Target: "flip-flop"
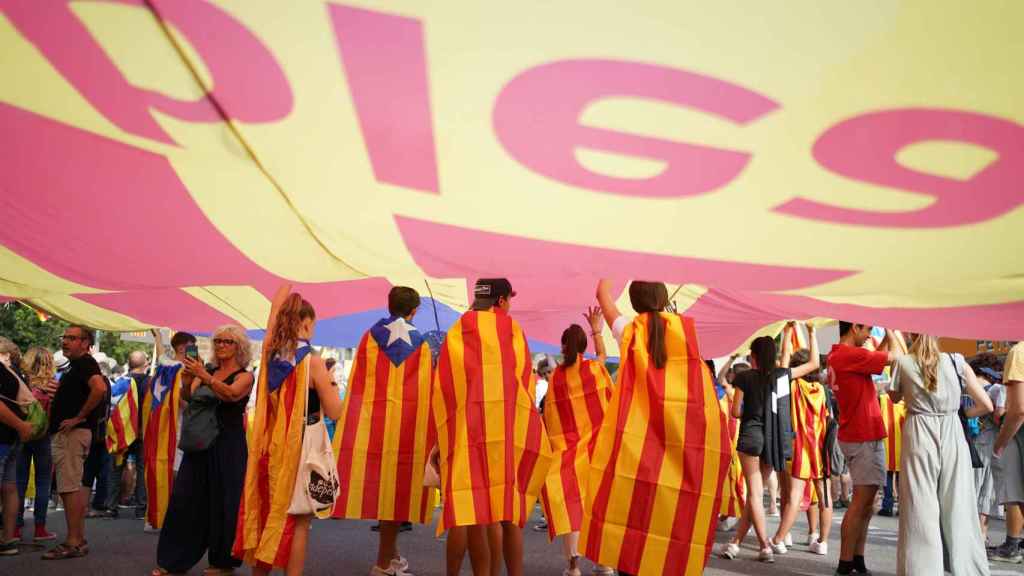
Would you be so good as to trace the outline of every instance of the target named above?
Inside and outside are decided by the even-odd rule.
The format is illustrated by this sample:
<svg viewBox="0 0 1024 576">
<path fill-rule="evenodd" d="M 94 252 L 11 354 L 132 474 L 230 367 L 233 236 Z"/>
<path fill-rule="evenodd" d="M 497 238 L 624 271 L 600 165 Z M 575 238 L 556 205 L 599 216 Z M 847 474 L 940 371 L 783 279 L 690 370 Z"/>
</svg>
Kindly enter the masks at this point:
<svg viewBox="0 0 1024 576">
<path fill-rule="evenodd" d="M 88 547 L 86 543 L 76 546 L 72 546 L 65 543 L 61 543 L 45 553 L 40 557 L 44 560 L 61 560 L 73 558 L 79 558 L 88 555 Z"/>
</svg>

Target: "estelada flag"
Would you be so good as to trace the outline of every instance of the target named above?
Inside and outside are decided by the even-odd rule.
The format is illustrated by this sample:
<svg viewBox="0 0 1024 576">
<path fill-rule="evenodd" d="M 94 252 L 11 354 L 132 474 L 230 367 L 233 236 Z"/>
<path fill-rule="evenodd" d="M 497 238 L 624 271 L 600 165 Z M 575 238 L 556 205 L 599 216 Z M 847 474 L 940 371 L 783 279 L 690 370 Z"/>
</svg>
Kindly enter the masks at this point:
<svg viewBox="0 0 1024 576">
<path fill-rule="evenodd" d="M 363 519 L 425 523 L 430 520 L 434 506 L 434 490 L 423 486 L 423 478 L 427 457 L 435 442 L 430 410 L 430 397 L 432 382 L 432 360 L 429 346 L 417 329 L 399 316 L 379 320 L 361 339 L 350 374 L 341 418 L 337 422 L 333 445 L 337 460 L 340 493 L 332 515 L 336 518 Z"/>
<path fill-rule="evenodd" d="M 827 399 L 824 387 L 818 382 L 811 382 L 798 378 L 793 384 L 791 419 L 794 439 L 791 473 L 793 477 L 806 480 L 824 478 L 830 476 L 829 464 L 830 460 L 825 453 L 825 439 L 828 414 Z"/>
<path fill-rule="evenodd" d="M 661 312 L 658 317 L 666 325 L 665 338 L 668 360 L 664 369 L 655 369 L 647 350 L 648 314 L 642 314 L 626 327 L 622 335 L 618 381 L 597 437 L 592 457 L 580 545 L 590 560 L 639 576 L 670 574 L 692 576 L 701 574 L 714 541 L 714 532 L 721 505 L 722 491 L 732 452 L 727 424 L 715 393 L 712 377 L 701 356 L 692 318 Z"/>
<path fill-rule="evenodd" d="M 311 346 L 307 343 L 297 349 L 293 360 L 273 359 L 260 370 L 245 480 L 238 516 L 233 556 L 253 566 L 285 568 L 289 559 L 295 520 L 288 512 L 299 468 L 310 381 Z"/>
<path fill-rule="evenodd" d="M 886 456 L 886 467 L 888 472 L 899 472 L 902 444 L 902 429 L 907 416 L 905 404 L 902 400 L 898 403 L 893 403 L 888 394 L 881 394 L 879 398 L 883 423 L 888 436 L 884 441 Z"/>
<path fill-rule="evenodd" d="M 126 377 L 128 384 L 127 390 L 113 407 L 107 422 L 106 439 L 106 445 L 109 453 L 116 456 L 124 453 L 138 437 L 139 408 L 138 393 L 134 380 L 130 377 Z"/>
<path fill-rule="evenodd" d="M 724 482 L 720 512 L 720 516 L 740 518 L 745 507 L 746 487 L 738 454 L 735 449 L 738 441 L 740 420 L 731 416 L 731 410 L 735 396 L 735 390 L 731 389 L 719 399 L 720 406 L 725 416 L 725 420 L 728 430 L 731 453 L 729 469 Z"/>
<path fill-rule="evenodd" d="M 543 418 L 554 455 L 554 463 L 551 467 L 542 492 L 542 500 L 548 525 L 549 537 L 580 531 L 590 466 L 590 451 L 611 397 L 611 378 L 603 364 L 580 358 L 571 366 L 559 365 L 552 374 L 544 406 Z"/>
<path fill-rule="evenodd" d="M 182 364 L 160 365 L 149 383 L 143 409 L 144 431 L 143 443 L 146 487 L 147 491 L 147 521 L 153 527 L 158 529 L 162 527 L 173 486 L 175 472 L 174 463 L 176 458 L 182 381 Z"/>
<path fill-rule="evenodd" d="M 435 377 L 432 403 L 440 457 L 441 488 L 444 507 L 438 527 L 439 532 L 454 526 L 490 524 L 507 520 L 524 526 L 536 501 L 552 461 L 551 449 L 541 418 L 534 405 L 528 386 L 531 382 L 532 365 L 526 339 L 519 325 L 504 312 L 470 311 L 462 316 L 449 330 L 441 350 Z"/>
</svg>

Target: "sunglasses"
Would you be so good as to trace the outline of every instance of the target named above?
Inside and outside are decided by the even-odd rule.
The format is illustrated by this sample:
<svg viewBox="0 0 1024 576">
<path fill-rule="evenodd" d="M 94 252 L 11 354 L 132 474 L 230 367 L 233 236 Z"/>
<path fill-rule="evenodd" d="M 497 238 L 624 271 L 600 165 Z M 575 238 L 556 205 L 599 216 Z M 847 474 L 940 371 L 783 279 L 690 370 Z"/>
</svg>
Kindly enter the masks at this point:
<svg viewBox="0 0 1024 576">
<path fill-rule="evenodd" d="M 229 346 L 237 343 L 234 340 L 230 339 L 215 338 L 213 341 L 215 345 Z"/>
</svg>

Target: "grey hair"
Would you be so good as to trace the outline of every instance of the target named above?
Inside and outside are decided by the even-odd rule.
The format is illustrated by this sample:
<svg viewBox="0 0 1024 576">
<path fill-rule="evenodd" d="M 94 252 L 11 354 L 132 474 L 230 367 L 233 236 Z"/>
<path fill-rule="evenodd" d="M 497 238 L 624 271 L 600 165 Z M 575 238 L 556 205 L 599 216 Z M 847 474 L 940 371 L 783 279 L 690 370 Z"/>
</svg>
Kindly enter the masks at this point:
<svg viewBox="0 0 1024 576">
<path fill-rule="evenodd" d="M 211 336 L 211 340 L 215 339 L 220 335 L 230 335 L 236 343 L 236 360 L 241 368 L 248 368 L 252 358 L 252 352 L 251 343 L 244 329 L 237 325 L 224 325 L 217 328 Z M 212 360 L 216 364 L 216 355 Z"/>
</svg>

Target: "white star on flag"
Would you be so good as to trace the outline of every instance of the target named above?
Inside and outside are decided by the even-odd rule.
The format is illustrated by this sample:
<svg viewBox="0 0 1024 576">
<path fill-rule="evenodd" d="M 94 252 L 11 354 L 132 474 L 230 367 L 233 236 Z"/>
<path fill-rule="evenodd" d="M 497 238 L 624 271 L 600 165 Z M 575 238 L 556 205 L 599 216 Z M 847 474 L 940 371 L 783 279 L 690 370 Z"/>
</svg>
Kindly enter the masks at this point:
<svg viewBox="0 0 1024 576">
<path fill-rule="evenodd" d="M 402 340 L 411 346 L 410 332 L 416 330 L 415 327 L 405 322 L 403 318 L 399 317 L 392 322 L 384 326 L 389 332 L 389 338 L 386 346 L 391 346 L 395 341 Z"/>
</svg>

